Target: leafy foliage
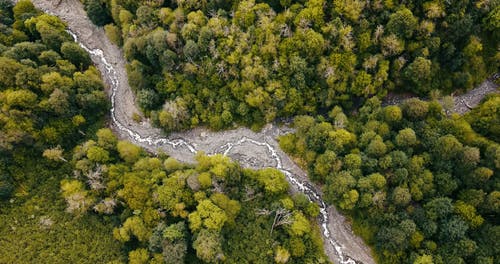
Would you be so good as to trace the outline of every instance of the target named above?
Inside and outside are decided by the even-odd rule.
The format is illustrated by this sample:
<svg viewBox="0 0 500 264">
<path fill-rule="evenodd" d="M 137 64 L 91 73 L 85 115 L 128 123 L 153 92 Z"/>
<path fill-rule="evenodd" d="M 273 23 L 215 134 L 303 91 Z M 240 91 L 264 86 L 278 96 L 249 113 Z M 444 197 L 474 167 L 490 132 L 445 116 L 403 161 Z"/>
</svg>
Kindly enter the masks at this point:
<svg viewBox="0 0 500 264">
<path fill-rule="evenodd" d="M 92 263 L 118 261 L 125 261 L 126 259 L 120 249 L 121 245 L 118 241 L 114 240 L 111 234 L 116 219 L 108 217 L 103 217 L 96 215 L 83 215 L 77 218 L 65 211 L 66 205 L 59 189 L 59 181 L 71 173 L 72 169 L 67 162 L 56 169 L 41 157 L 32 157 L 28 152 L 22 160 L 17 160 L 22 164 L 11 164 L 7 167 L 7 171 L 16 173 L 17 185 L 23 177 L 22 186 L 16 186 L 17 196 L 6 202 L 1 202 L 0 207 L 0 233 L 2 237 L 0 241 L 0 263 L 34 263 L 38 262 L 57 263 L 63 262 L 76 263 Z M 20 189 L 25 193 L 21 194 Z"/>
<path fill-rule="evenodd" d="M 496 141 L 496 142 L 500 142 L 500 96 L 496 95 L 492 95 L 486 99 L 480 106 L 474 109 L 469 113 L 467 114 L 466 118 L 473 128 L 484 136 Z"/>
<path fill-rule="evenodd" d="M 57 18 L 38 12 L 29 1 L 21 1 L 14 7 L 2 5 L 2 12 L 10 15 L 4 24 L 0 25 L 6 29 L 0 32 L 0 106 L 0 155 L 7 164 L 14 164 L 17 156 L 30 152 L 38 157 L 44 156 L 55 162 L 64 162 L 64 149 L 71 149 L 87 130 L 102 118 L 107 103 L 98 71 L 90 65 L 90 56 L 75 43 L 69 42 L 71 38 L 65 31 L 65 24 Z M 13 189 L 12 182 L 19 182 L 15 175 L 1 172 L 1 197 L 8 196 Z M 94 158 L 99 159 L 107 159 L 102 154 L 96 149 Z"/>
<path fill-rule="evenodd" d="M 79 180 L 63 180 L 61 184 L 62 194 L 66 201 L 68 211 L 78 216 L 92 215 L 91 209 L 100 214 L 115 216 L 122 220 L 113 231 L 114 238 L 123 243 L 131 262 L 163 261 L 169 263 L 182 263 L 196 260 L 208 263 L 224 261 L 230 262 L 251 261 L 268 263 L 273 261 L 298 263 L 327 262 L 315 218 L 319 212 L 318 206 L 303 196 L 291 197 L 287 194 L 288 184 L 283 174 L 275 169 L 266 169 L 258 171 L 243 169 L 223 155 L 206 156 L 202 154 L 197 156 L 197 165 L 185 165 L 165 156 L 155 157 L 148 156 L 144 151 L 130 151 L 137 147 L 125 141 L 117 141 L 107 128 L 97 131 L 98 139 L 88 141 L 76 147 L 71 162 L 75 166 L 75 175 L 80 175 Z M 106 160 L 95 154 L 96 150 L 109 153 Z M 295 247 L 301 248 L 298 253 L 292 253 Z"/>
<path fill-rule="evenodd" d="M 336 205 L 355 219 L 357 229 L 374 248 L 381 263 L 479 263 L 486 260 L 497 261 L 499 252 L 497 246 L 489 243 L 497 235 L 494 230 L 498 229 L 498 207 L 492 204 L 498 195 L 500 145 L 483 137 L 471 128 L 479 125 L 494 126 L 494 102 L 497 97 L 493 96 L 466 117 L 452 116 L 448 118 L 437 102 L 424 102 L 414 99 L 400 106 L 381 107 L 378 98 L 372 98 L 359 110 L 359 114 L 350 118 L 347 127 L 336 126 L 335 118 L 327 121 L 322 118 L 316 121 L 309 117 L 297 117 L 294 123 L 297 133 L 281 137 L 280 143 L 286 151 L 304 160 L 310 175 L 325 184 L 324 189 L 327 201 Z M 335 146 L 336 137 L 322 137 L 326 135 L 338 134 L 338 130 L 351 134 L 354 143 L 341 148 Z M 493 130 L 483 129 L 482 133 L 489 135 Z M 472 126 L 465 120 L 472 120 Z M 482 117 L 489 121 L 481 122 Z"/>
<path fill-rule="evenodd" d="M 138 103 L 157 125 L 168 131 L 184 129 L 204 124 L 214 129 L 230 127 L 236 123 L 256 128 L 274 119 L 302 114 L 322 114 L 337 104 L 348 109 L 373 96 L 383 97 L 390 91 L 408 91 L 425 96 L 432 90 L 441 90 L 447 93 L 471 88 L 499 67 L 498 38 L 498 1 L 461 1 L 457 3 L 437 1 L 413 1 L 409 2 L 383 1 L 366 2 L 357 0 L 339 1 L 312 0 L 262 1 L 249 0 L 227 1 L 212 0 L 202 1 L 164 1 L 86 0 L 85 3 L 101 3 L 114 20 L 107 31 L 117 43 L 123 42 L 123 49 L 129 62 L 128 69 L 129 82 L 137 95 Z M 87 12 L 92 19 L 96 13 Z"/>
<path fill-rule="evenodd" d="M 99 26 L 103 26 L 110 22 L 111 21 L 111 17 L 108 11 L 105 7 L 105 2 L 104 2 L 100 0 L 85 0 L 84 2 L 83 0 L 84 6 L 84 8 L 92 22 L 97 25 Z"/>
<path fill-rule="evenodd" d="M 92 263 L 121 262 L 127 259 L 120 250 L 120 243 L 111 237 L 115 218 L 80 214 L 88 209 L 90 198 L 82 183 L 65 178 L 73 173 L 74 166 L 68 162 L 69 150 L 95 132 L 95 126 L 100 126 L 107 103 L 98 71 L 90 65 L 89 57 L 79 46 L 69 42 L 71 38 L 65 31 L 65 24 L 58 18 L 41 13 L 28 1 L 21 0 L 13 7 L 10 1 L 0 1 L 0 223 L 0 263 Z M 61 194 L 60 183 L 64 178 L 62 185 L 64 194 L 71 198 L 68 208 Z M 79 215 L 78 219 L 67 213 L 65 209 Z"/>
</svg>

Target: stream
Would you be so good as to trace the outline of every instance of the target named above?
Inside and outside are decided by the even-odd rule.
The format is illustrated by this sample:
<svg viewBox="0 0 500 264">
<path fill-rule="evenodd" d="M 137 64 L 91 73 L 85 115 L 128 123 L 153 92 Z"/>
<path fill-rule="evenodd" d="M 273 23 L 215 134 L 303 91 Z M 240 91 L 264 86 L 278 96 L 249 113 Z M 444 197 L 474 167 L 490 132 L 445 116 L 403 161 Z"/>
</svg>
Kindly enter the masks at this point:
<svg viewBox="0 0 500 264">
<path fill-rule="evenodd" d="M 330 230 L 328 228 L 329 216 L 327 210 L 328 207 L 315 187 L 307 182 L 304 182 L 296 178 L 293 173 L 283 168 L 281 159 L 275 148 L 268 143 L 255 140 L 247 137 L 243 137 L 237 142 L 230 142 L 218 147 L 223 150 L 223 155 L 228 155 L 232 148 L 246 142 L 259 146 L 266 147 L 271 156 L 275 160 L 276 166 L 274 167 L 286 175 L 287 180 L 292 184 L 300 191 L 304 193 L 310 200 L 316 202 L 320 208 L 320 221 L 324 238 L 333 246 L 339 259 L 339 263 L 344 264 L 352 264 L 361 263 L 353 259 L 343 252 L 342 247 L 337 241 L 332 238 Z M 120 81 L 118 77 L 115 69 L 112 64 L 108 62 L 102 50 L 98 49 L 91 49 L 79 41 L 78 37 L 75 33 L 68 29 L 67 31 L 82 48 L 90 54 L 98 58 L 105 67 L 107 76 L 111 81 L 111 108 L 110 112 L 112 121 L 116 127 L 127 134 L 137 142 L 145 143 L 151 146 L 165 145 L 169 145 L 176 149 L 182 146 L 187 148 L 190 152 L 194 154 L 198 151 L 194 145 L 182 138 L 174 139 L 170 139 L 166 137 L 144 137 L 119 121 L 116 115 L 116 96 Z"/>
<path fill-rule="evenodd" d="M 135 112 L 139 113 L 134 101 L 134 96 L 128 83 L 125 67 L 127 63 L 120 49 L 111 43 L 102 29 L 93 25 L 87 17 L 80 2 L 76 0 L 65 0 L 57 4 L 50 0 L 32 0 L 36 7 L 49 14 L 57 16 L 68 24 L 68 32 L 79 45 L 90 54 L 94 63 L 99 69 L 104 81 L 108 84 L 111 103 L 110 116 L 112 121 L 110 125 L 119 138 L 126 139 L 154 153 L 161 151 L 183 162 L 194 162 L 194 156 L 199 151 L 205 151 L 208 155 L 219 154 L 229 156 L 245 167 L 258 168 L 273 167 L 283 172 L 293 189 L 302 192 L 312 201 L 316 202 L 320 208 L 320 215 L 318 219 L 321 226 L 325 249 L 326 253 L 332 262 L 344 264 L 370 264 L 375 263 L 369 249 L 361 239 L 353 234 L 344 217 L 338 213 L 334 206 L 329 206 L 323 201 L 320 189 L 310 182 L 305 172 L 296 165 L 279 147 L 276 137 L 287 132 L 291 129 L 275 126 L 271 123 L 261 131 L 256 133 L 246 128 L 239 128 L 227 131 L 213 132 L 200 128 L 164 136 L 162 131 L 151 126 L 147 121 L 139 123 L 134 122 L 130 115 Z M 496 85 L 488 80 L 462 97 L 456 98 L 456 107 L 462 98 L 466 100 L 474 107 L 488 93 L 497 91 Z"/>
</svg>

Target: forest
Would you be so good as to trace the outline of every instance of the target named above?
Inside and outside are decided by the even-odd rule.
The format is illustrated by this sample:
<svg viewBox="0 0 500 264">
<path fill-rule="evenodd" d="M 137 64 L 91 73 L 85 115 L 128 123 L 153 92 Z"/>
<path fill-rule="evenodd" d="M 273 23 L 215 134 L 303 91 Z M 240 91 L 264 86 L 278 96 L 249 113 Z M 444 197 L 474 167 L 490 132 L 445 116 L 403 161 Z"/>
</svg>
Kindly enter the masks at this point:
<svg viewBox="0 0 500 264">
<path fill-rule="evenodd" d="M 438 101 L 427 102 L 416 99 L 407 100 L 402 106 L 382 106 L 376 97 L 368 100 L 356 116 L 348 119 L 340 107 L 336 107 L 329 113 L 328 118 L 304 116 L 297 117 L 294 122 L 296 133 L 280 137 L 281 148 L 296 157 L 298 162 L 307 169 L 311 178 L 322 185 L 325 193 L 325 199 L 352 217 L 354 229 L 373 247 L 380 263 L 497 263 L 500 252 L 499 247 L 500 228 L 498 224 L 500 209 L 500 146 L 497 139 L 500 134 L 498 128 L 500 113 L 499 95 L 493 95 L 478 108 L 463 117 L 453 114 L 447 117 Z M 477 134 L 474 129 L 483 132 Z"/>
<path fill-rule="evenodd" d="M 279 137 L 279 144 L 322 190 L 326 202 L 337 207 L 348 219 L 356 233 L 370 246 L 377 263 L 439 264 L 452 263 L 494 264 L 500 262 L 500 94 L 488 95 L 480 105 L 461 117 L 449 105 L 438 101 L 442 95 L 466 92 L 498 70 L 500 62 L 500 0 L 419 1 L 363 0 L 326 1 L 322 0 L 147 0 L 81 0 L 91 21 L 104 29 L 109 38 L 123 49 L 127 62 L 128 81 L 146 118 L 167 133 L 202 126 L 217 130 L 243 125 L 257 130 L 267 123 L 293 117 L 294 132 Z M 197 154 L 195 164 L 184 164 L 163 153 L 152 153 L 117 137 L 109 127 L 109 102 L 100 73 L 87 54 L 66 31 L 66 24 L 57 17 L 38 11 L 29 0 L 0 1 L 0 233 L 0 263 L 331 263 L 324 251 L 318 220 L 319 205 L 291 189 L 283 173 L 274 169 L 247 170 L 226 156 Z M 383 105 L 383 98 L 390 93 L 420 96 L 398 105 Z"/>
<path fill-rule="evenodd" d="M 91 64 L 90 56 L 77 45 L 67 33 L 65 24 L 59 19 L 36 10 L 30 2 L 22 1 L 14 7 L 7 1 L 0 1 L 0 238 L 0 263 L 42 263 L 96 263 L 100 261 L 124 260 L 120 243 L 111 236 L 114 220 L 93 215 L 84 216 L 78 219 L 65 212 L 66 204 L 60 192 L 60 181 L 72 174 L 74 167 L 67 162 L 68 154 L 79 141 L 94 134 L 97 128 L 103 125 L 103 120 L 108 104 L 99 73 Z"/>
<path fill-rule="evenodd" d="M 101 124 L 108 104 L 99 72 L 92 66 L 89 55 L 75 43 L 65 29 L 65 24 L 57 18 L 42 13 L 34 8 L 30 2 L 22 1 L 12 9 L 7 2 L 2 2 L 1 8 L 0 61 L 0 125 L 1 129 L 0 140 L 1 166 L 6 173 L 1 173 L 1 197 L 8 197 L 13 190 L 13 184 L 26 180 L 27 188 L 32 185 L 36 185 L 36 179 L 23 179 L 22 174 L 4 168 L 16 163 L 19 169 L 25 160 L 41 158 L 41 151 L 52 157 L 62 156 L 63 150 L 73 148 L 75 141 L 86 135 L 85 131 L 92 131 L 94 126 Z"/>
<path fill-rule="evenodd" d="M 499 174 L 500 165 L 499 126 L 499 96 L 490 96 L 476 109 L 462 117 L 452 113 L 452 97 L 446 97 L 442 106 L 437 100 L 443 95 L 466 92 L 497 71 L 500 65 L 500 1 L 326 1 L 322 0 L 242 1 L 161 1 L 84 0 L 88 15 L 95 24 L 103 26 L 110 39 L 123 48 L 127 61 L 129 82 L 136 94 L 136 101 L 153 123 L 169 132 L 204 125 L 216 130 L 241 125 L 257 129 L 271 121 L 294 116 L 295 133 L 279 138 L 282 149 L 294 156 L 297 163 L 309 172 L 309 177 L 323 187 L 326 200 L 350 216 L 355 230 L 372 248 L 379 263 L 497 263 L 500 255 L 498 217 L 500 201 Z M 429 101 L 410 99 L 400 106 L 382 106 L 381 100 L 389 93 L 400 93 L 419 96 Z"/>
<path fill-rule="evenodd" d="M 274 169 L 251 170 L 242 168 L 227 157 L 221 155 L 207 156 L 199 152 L 196 165 L 183 164 L 165 155 L 151 157 L 139 147 L 127 141 L 118 141 L 109 129 L 102 129 L 97 132 L 97 139 L 87 141 L 75 148 L 71 162 L 75 165 L 76 178 L 61 181 L 62 194 L 67 202 L 67 210 L 78 216 L 93 211 L 103 215 L 112 215 L 120 220 L 120 224 L 113 229 L 113 237 L 120 242 L 128 252 L 129 263 L 310 263 L 330 263 L 323 252 L 323 246 L 316 219 L 320 208 L 303 194 L 289 195 L 289 185 L 282 173 Z"/>
<path fill-rule="evenodd" d="M 500 1 L 469 0 L 451 1 L 411 1 L 377 0 L 368 2 L 360 0 L 330 1 L 322 0 L 276 0 L 266 1 L 244 0 L 161 0 L 149 1 L 109 0 L 84 0 L 89 19 L 104 27 L 110 39 L 122 46 L 128 63 L 128 79 L 137 96 L 137 103 L 156 125 L 170 132 L 205 125 L 216 130 L 240 124 L 257 129 L 272 120 L 300 115 L 324 114 L 337 105 L 345 109 L 354 109 L 373 96 L 383 98 L 388 92 L 405 92 L 427 97 L 432 90 L 439 90 L 446 94 L 470 89 L 497 70 L 500 63 L 499 41 L 500 33 Z"/>
<path fill-rule="evenodd" d="M 237 262 L 248 261 L 256 263 L 330 263 L 323 251 L 323 245 L 316 219 L 320 208 L 301 193 L 290 195 L 289 185 L 282 173 L 274 169 L 252 170 L 242 168 L 227 157 L 198 155 L 196 165 L 184 164 L 163 154 L 155 156 L 127 141 L 119 141 L 110 129 L 104 127 L 108 103 L 99 72 L 92 66 L 89 55 L 75 43 L 66 31 L 66 25 L 59 18 L 39 12 L 29 1 L 21 1 L 14 6 L 4 0 L 0 5 L 0 200 L 0 263 L 196 263 Z"/>
</svg>

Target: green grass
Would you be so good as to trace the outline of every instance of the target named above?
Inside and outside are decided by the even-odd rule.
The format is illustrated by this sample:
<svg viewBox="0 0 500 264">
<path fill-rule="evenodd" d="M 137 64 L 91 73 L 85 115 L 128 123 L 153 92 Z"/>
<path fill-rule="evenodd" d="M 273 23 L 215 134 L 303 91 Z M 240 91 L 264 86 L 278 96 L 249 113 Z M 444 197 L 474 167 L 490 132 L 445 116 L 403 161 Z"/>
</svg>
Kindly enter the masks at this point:
<svg viewBox="0 0 500 264">
<path fill-rule="evenodd" d="M 67 165 L 52 167 L 47 166 L 44 160 L 26 158 L 27 164 L 9 168 L 19 174 L 20 179 L 32 179 L 23 183 L 21 188 L 17 188 L 17 193 L 13 198 L 0 202 L 0 263 L 104 263 L 115 260 L 124 260 L 125 257 L 119 242 L 114 240 L 112 235 L 113 219 L 91 214 L 77 219 L 64 211 L 66 206 L 60 194 L 60 180 L 71 174 L 71 167 Z M 49 219 L 52 224 L 45 226 L 41 224 L 42 219 Z"/>
</svg>

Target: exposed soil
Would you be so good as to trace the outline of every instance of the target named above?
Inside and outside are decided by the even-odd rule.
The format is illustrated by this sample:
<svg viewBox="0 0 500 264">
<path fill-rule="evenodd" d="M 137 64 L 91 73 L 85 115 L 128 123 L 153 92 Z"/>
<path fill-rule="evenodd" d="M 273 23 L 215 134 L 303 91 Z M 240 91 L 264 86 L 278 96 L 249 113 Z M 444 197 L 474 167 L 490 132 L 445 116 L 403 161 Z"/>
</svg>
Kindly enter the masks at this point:
<svg viewBox="0 0 500 264">
<path fill-rule="evenodd" d="M 469 111 L 480 103 L 485 96 L 492 93 L 499 93 L 498 86 L 494 81 L 499 78 L 500 78 L 500 74 L 494 74 L 492 77 L 486 80 L 473 89 L 463 94 L 453 96 L 454 102 L 454 107 L 452 112 L 457 113 L 461 115 Z M 395 105 L 400 104 L 409 99 L 415 97 L 415 95 L 408 93 L 397 94 L 393 93 L 389 93 L 383 100 L 382 105 Z"/>
<path fill-rule="evenodd" d="M 131 117 L 133 113 L 140 113 L 135 104 L 133 92 L 128 84 L 125 67 L 127 63 L 120 49 L 109 41 L 102 28 L 95 27 L 87 17 L 80 2 L 76 0 L 51 1 L 47 0 L 32 0 L 37 7 L 47 12 L 58 16 L 66 22 L 69 29 L 76 39 L 92 56 L 93 61 L 100 70 L 107 85 L 112 104 L 111 115 L 111 127 L 120 138 L 129 140 L 155 153 L 164 152 L 177 159 L 184 162 L 194 162 L 195 153 L 200 150 L 208 154 L 214 154 L 219 153 L 227 155 L 240 162 L 242 166 L 254 168 L 274 167 L 283 171 L 291 183 L 294 192 L 299 191 L 303 192 L 319 204 L 322 209 L 321 215 L 318 220 L 322 228 L 326 254 L 335 263 L 363 263 L 368 264 L 375 263 L 369 249 L 361 239 L 352 233 L 350 226 L 342 215 L 332 206 L 327 206 L 321 198 L 321 193 L 317 187 L 309 181 L 306 173 L 300 168 L 279 148 L 276 138 L 281 134 L 289 132 L 290 128 L 268 124 L 261 132 L 254 132 L 246 128 L 241 128 L 219 132 L 211 132 L 204 128 L 198 128 L 180 133 L 173 133 L 166 137 L 161 130 L 152 127 L 147 120 L 136 124 Z M 486 82 L 479 87 L 480 91 L 463 98 L 471 106 L 476 105 L 485 95 L 497 89 Z M 488 87 L 483 90 L 482 85 Z"/>
<path fill-rule="evenodd" d="M 469 111 L 478 105 L 486 95 L 493 93 L 499 93 L 498 86 L 493 81 L 493 79 L 488 79 L 482 83 L 474 89 L 464 94 L 460 95 L 454 97 L 455 106 L 454 107 L 453 112 L 460 114 L 463 114 Z M 496 74 L 493 76 L 497 76 Z"/>
</svg>

